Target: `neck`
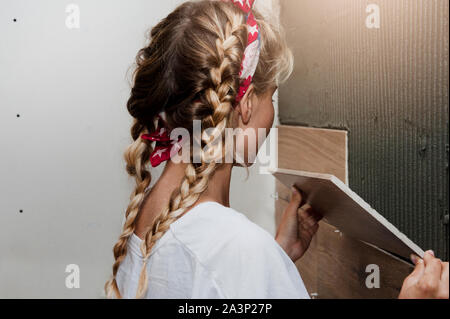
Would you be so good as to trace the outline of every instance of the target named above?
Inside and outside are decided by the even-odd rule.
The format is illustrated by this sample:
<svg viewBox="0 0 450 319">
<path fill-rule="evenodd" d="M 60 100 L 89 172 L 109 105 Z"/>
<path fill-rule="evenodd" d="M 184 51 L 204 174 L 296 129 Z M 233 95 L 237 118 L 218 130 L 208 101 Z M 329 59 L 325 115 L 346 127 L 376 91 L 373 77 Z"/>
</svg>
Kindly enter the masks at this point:
<svg viewBox="0 0 450 319">
<path fill-rule="evenodd" d="M 188 165 L 182 163 L 178 164 L 168 161 L 161 176 L 151 190 L 149 195 L 144 201 L 141 212 L 136 219 L 135 234 L 142 239 L 148 231 L 148 226 L 153 224 L 156 217 L 162 210 L 169 201 L 173 191 L 180 186 L 185 174 L 185 170 Z M 232 164 L 223 164 L 210 176 L 208 186 L 205 192 L 202 193 L 197 201 L 194 205 L 204 202 L 216 202 L 224 206 L 229 207 L 229 193 L 232 167 Z M 184 212 L 186 213 L 190 210 L 189 208 Z"/>
<path fill-rule="evenodd" d="M 214 201 L 229 208 L 229 198 L 232 164 L 222 164 L 210 177 L 206 191 L 201 194 L 196 204 L 203 202 Z M 175 189 L 179 187 L 185 175 L 185 171 L 187 164 L 181 163 L 178 164 L 168 161 L 164 170 L 161 176 L 151 191 L 155 195 L 154 198 L 160 198 L 167 201 L 170 199 L 170 195 Z"/>
</svg>

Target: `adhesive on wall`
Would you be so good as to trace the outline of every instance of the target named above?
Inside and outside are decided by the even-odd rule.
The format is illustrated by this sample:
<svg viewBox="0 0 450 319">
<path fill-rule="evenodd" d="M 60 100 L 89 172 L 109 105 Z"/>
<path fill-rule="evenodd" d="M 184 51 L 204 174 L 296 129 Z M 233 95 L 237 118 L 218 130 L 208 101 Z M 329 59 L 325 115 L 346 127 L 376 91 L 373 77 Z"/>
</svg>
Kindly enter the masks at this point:
<svg viewBox="0 0 450 319">
<path fill-rule="evenodd" d="M 433 249 L 441 258 L 448 259 L 448 226 L 449 186 L 448 164 L 449 124 L 448 120 L 449 42 L 449 2 L 445 0 L 380 0 L 374 1 L 352 0 L 305 0 L 282 2 L 281 14 L 295 58 L 295 71 L 290 80 L 280 88 L 280 123 L 285 124 L 347 129 L 349 133 L 349 186 L 424 249 Z"/>
</svg>

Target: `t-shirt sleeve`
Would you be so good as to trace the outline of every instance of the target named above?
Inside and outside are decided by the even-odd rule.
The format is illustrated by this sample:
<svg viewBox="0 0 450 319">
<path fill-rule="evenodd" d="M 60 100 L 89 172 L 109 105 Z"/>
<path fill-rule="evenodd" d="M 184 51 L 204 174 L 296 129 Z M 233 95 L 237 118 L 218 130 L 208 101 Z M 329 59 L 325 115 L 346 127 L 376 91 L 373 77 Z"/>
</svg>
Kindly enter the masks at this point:
<svg viewBox="0 0 450 319">
<path fill-rule="evenodd" d="M 226 298 L 247 299 L 308 299 L 310 298 L 299 273 L 295 265 L 292 261 L 271 235 L 260 227 L 255 225 L 254 227 L 245 227 L 236 232 L 236 236 L 229 243 L 222 253 L 220 272 L 217 276 L 218 285 L 220 285 Z"/>
</svg>

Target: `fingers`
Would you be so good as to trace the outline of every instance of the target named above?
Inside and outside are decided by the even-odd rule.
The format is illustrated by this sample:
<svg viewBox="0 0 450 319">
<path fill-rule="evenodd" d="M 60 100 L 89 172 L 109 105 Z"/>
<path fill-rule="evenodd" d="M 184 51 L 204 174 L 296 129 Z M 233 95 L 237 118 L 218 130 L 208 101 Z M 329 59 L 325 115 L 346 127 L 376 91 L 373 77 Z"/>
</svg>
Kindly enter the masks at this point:
<svg viewBox="0 0 450 319">
<path fill-rule="evenodd" d="M 442 264 L 441 260 L 434 257 L 434 253 L 431 251 L 427 251 L 424 256 L 424 260 L 425 268 L 423 275 L 419 282 L 419 285 L 423 291 L 430 294 L 434 294 L 438 289 L 440 285 L 440 281 L 442 270 Z"/>
<path fill-rule="evenodd" d="M 318 221 L 322 219 L 322 216 L 313 210 L 309 204 L 306 204 L 300 207 L 303 199 L 301 194 L 299 190 L 294 186 L 291 187 L 292 192 L 291 199 L 287 208 L 286 209 L 288 212 L 293 214 L 295 213 L 297 214 L 297 218 L 299 222 L 299 227 L 304 230 L 308 230 L 313 227 L 317 225 Z"/>
<path fill-rule="evenodd" d="M 424 253 L 425 271 L 425 275 L 428 274 L 432 273 L 434 274 L 439 273 L 439 277 L 440 279 L 442 265 L 442 261 L 439 259 L 434 257 L 434 252 L 432 251 L 428 251 Z"/>
<path fill-rule="evenodd" d="M 320 221 L 323 217 L 323 216 L 315 210 L 308 204 L 307 204 L 302 207 L 308 214 L 310 214 L 317 222 Z"/>
<path fill-rule="evenodd" d="M 319 224 L 315 224 L 314 226 L 310 228 L 310 233 L 311 237 L 315 235 L 317 232 L 319 228 Z"/>
<path fill-rule="evenodd" d="M 425 252 L 424 257 L 425 265 L 426 263 L 426 262 L 435 258 L 434 252 L 433 250 L 429 250 Z"/>
<path fill-rule="evenodd" d="M 307 230 L 318 225 L 318 222 L 320 219 L 309 204 L 306 204 L 298 209 L 297 213 L 298 215 L 299 227 L 304 230 Z"/>
<path fill-rule="evenodd" d="M 411 260 L 415 263 L 416 266 L 414 270 L 404 281 L 399 298 L 411 298 L 415 299 L 436 298 L 449 299 L 449 266 L 448 262 L 443 262 L 439 259 L 434 257 L 434 251 L 426 251 L 423 260 L 416 256 L 411 256 Z"/>
<path fill-rule="evenodd" d="M 421 298 L 422 294 L 421 294 L 420 290 L 415 289 L 415 288 L 421 279 L 423 275 L 425 268 L 425 264 L 422 259 L 418 258 L 415 262 L 415 267 L 412 273 L 404 279 L 401 291 L 399 297 L 401 299 L 416 299 Z"/>
<path fill-rule="evenodd" d="M 442 263 L 442 267 L 441 280 L 439 286 L 438 298 L 444 299 L 448 299 L 449 297 L 448 277 L 448 262 L 444 263 Z"/>
<path fill-rule="evenodd" d="M 307 229 L 313 227 L 317 222 L 314 217 L 311 211 L 313 211 L 312 210 L 309 205 L 305 205 L 305 206 L 300 207 L 297 212 L 299 224 L 302 229 Z"/>
<path fill-rule="evenodd" d="M 303 221 L 310 226 L 311 226 L 315 224 L 322 219 L 322 216 L 315 211 L 314 210 L 309 204 L 304 205 L 298 209 L 298 215 L 299 221 Z"/>
<path fill-rule="evenodd" d="M 449 264 L 448 262 L 444 262 L 443 264 L 442 262 L 442 269 L 440 285 L 440 290 L 439 288 L 440 294 L 439 298 L 448 299 L 449 297 Z"/>
<path fill-rule="evenodd" d="M 440 280 L 447 284 L 446 285 L 448 288 L 449 284 L 449 262 L 444 262 L 442 266 L 441 278 L 442 279 Z"/>
</svg>

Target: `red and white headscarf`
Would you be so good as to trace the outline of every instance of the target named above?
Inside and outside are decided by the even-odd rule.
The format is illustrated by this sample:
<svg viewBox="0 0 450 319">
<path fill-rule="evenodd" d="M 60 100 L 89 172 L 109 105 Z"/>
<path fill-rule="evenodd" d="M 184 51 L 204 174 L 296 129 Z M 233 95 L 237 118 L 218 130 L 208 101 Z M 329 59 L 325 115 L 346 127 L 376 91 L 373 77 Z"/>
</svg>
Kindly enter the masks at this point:
<svg viewBox="0 0 450 319">
<path fill-rule="evenodd" d="M 223 1 L 230 1 L 242 10 L 246 15 L 246 21 L 248 32 L 248 39 L 247 44 L 242 61 L 240 75 L 241 82 L 236 99 L 236 105 L 241 101 L 251 84 L 259 61 L 261 46 L 261 37 L 259 27 L 252 12 L 253 5 L 256 0 L 220 0 Z M 165 120 L 165 114 L 163 111 L 158 117 L 158 124 L 154 133 L 141 135 L 142 139 L 156 142 L 156 146 L 150 157 L 151 165 L 155 167 L 175 156 L 182 147 L 182 141 L 178 140 L 171 140 L 169 130 Z"/>
<path fill-rule="evenodd" d="M 261 47 L 260 30 L 258 25 L 252 12 L 252 8 L 255 0 L 230 0 L 238 7 L 247 14 L 246 20 L 248 32 L 248 39 L 247 44 L 242 61 L 240 75 L 242 82 L 236 99 L 236 103 L 239 103 L 247 91 L 251 84 L 259 61 L 260 51 Z M 231 1 L 229 0 L 221 0 L 224 1 Z"/>
</svg>

